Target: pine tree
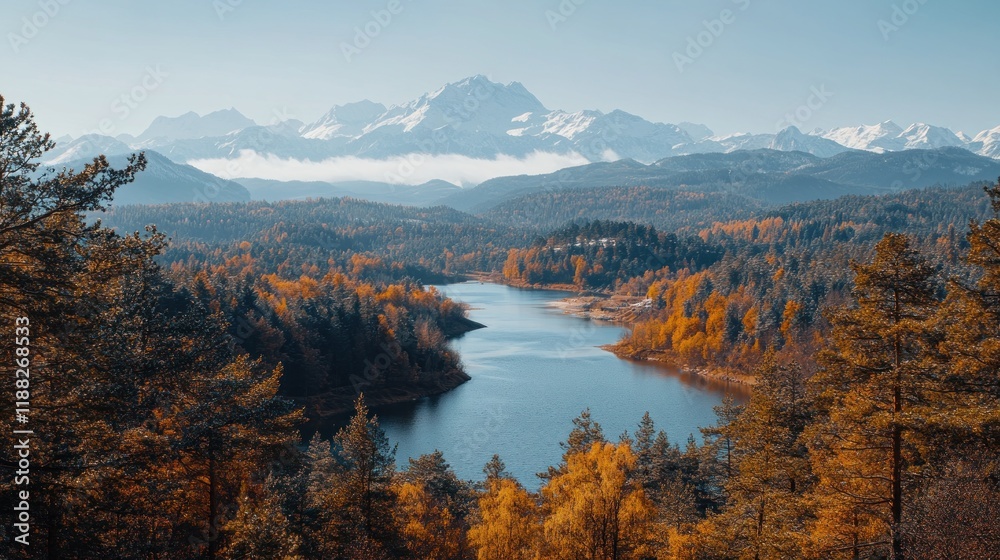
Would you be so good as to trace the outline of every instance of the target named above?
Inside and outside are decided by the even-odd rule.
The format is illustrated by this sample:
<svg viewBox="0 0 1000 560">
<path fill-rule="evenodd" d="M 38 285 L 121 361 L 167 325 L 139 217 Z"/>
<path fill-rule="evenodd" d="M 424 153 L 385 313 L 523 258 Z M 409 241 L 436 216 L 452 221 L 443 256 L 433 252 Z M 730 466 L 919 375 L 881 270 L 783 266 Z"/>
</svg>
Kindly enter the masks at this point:
<svg viewBox="0 0 1000 560">
<path fill-rule="evenodd" d="M 934 269 L 910 247 L 909 240 L 901 234 L 887 234 L 877 245 L 871 264 L 853 264 L 857 307 L 838 309 L 831 316 L 833 349 L 820 355 L 821 370 L 812 380 L 822 415 L 814 425 L 812 449 L 814 468 L 819 477 L 820 506 L 816 534 L 821 548 L 829 554 L 847 554 L 856 559 L 864 549 L 884 550 L 896 560 L 904 559 L 901 525 L 904 502 L 904 474 L 919 461 L 910 446 L 915 427 L 933 405 L 925 391 L 933 376 L 928 361 L 929 347 L 934 343 L 930 320 L 937 306 Z"/>
<path fill-rule="evenodd" d="M 565 471 L 567 460 L 572 454 L 585 452 L 589 451 L 594 443 L 607 441 L 599 423 L 592 419 L 591 411 L 586 407 L 578 417 L 572 420 L 573 427 L 570 432 L 566 442 L 560 442 L 560 446 L 563 450 L 563 458 L 559 466 L 555 467 L 549 466 L 546 473 L 538 473 L 538 477 L 545 480 Z"/>
<path fill-rule="evenodd" d="M 297 436 L 293 430 L 301 420 L 301 411 L 294 408 L 291 402 L 277 395 L 281 372 L 280 368 L 269 373 L 244 355 L 218 370 L 208 370 L 188 380 L 186 389 L 177 400 L 176 429 L 180 435 L 175 444 L 180 462 L 185 465 L 188 476 L 197 481 L 202 491 L 194 493 L 202 507 L 203 534 L 192 543 L 204 546 L 208 560 L 218 557 L 225 537 L 221 530 L 230 518 L 224 506 L 235 502 L 240 486 Z"/>
<path fill-rule="evenodd" d="M 58 319 L 57 310 L 52 308 L 73 291 L 74 281 L 85 262 L 77 251 L 92 237 L 104 234 L 99 224 L 84 225 L 82 213 L 102 209 L 117 188 L 130 182 L 145 166 L 144 155 L 131 156 L 126 167 L 120 170 L 112 169 L 104 157 L 97 158 L 78 172 L 67 170 L 58 173 L 51 169 L 40 171 L 42 156 L 55 146 L 49 135 L 40 132 L 27 105 L 6 104 L 0 95 L 0 266 L 0 310 L 4 313 L 49 310 L 52 319 Z"/>
<path fill-rule="evenodd" d="M 718 422 L 713 426 L 701 428 L 704 443 L 700 451 L 702 458 L 699 465 L 699 490 L 704 507 L 715 509 L 724 504 L 727 498 L 726 486 L 734 472 L 736 457 L 735 441 L 732 426 L 744 409 L 743 405 L 737 405 L 732 395 L 728 394 L 724 396 L 722 404 L 713 407 Z"/>
<path fill-rule="evenodd" d="M 486 478 L 486 482 L 489 483 L 501 479 L 513 479 L 513 477 L 507 470 L 505 464 L 498 454 L 494 454 L 484 467 L 483 472 Z"/>
<path fill-rule="evenodd" d="M 375 416 L 369 418 L 369 412 L 362 395 L 356 400 L 354 415 L 349 423 L 334 436 L 335 453 L 341 463 L 336 474 L 338 499 L 336 514 L 337 533 L 343 537 L 343 553 L 359 560 L 371 560 L 394 557 L 404 553 L 401 537 L 393 515 L 397 499 L 393 484 L 395 473 L 395 447 L 390 445 Z"/>
<path fill-rule="evenodd" d="M 810 405 L 806 393 L 805 378 L 797 364 L 778 365 L 770 352 L 755 372 L 756 384 L 748 405 L 728 428 L 737 450 L 733 474 L 726 484 L 727 504 L 713 525 L 727 548 L 741 557 L 757 560 L 801 557 L 808 511 L 805 494 L 811 481 L 807 450 L 799 439 L 810 420 Z"/>
<path fill-rule="evenodd" d="M 455 514 L 464 519 L 468 512 L 473 499 L 471 489 L 459 479 L 440 451 L 435 451 L 429 454 L 422 455 L 418 458 L 409 460 L 409 468 L 404 472 L 402 477 L 405 481 L 421 485 L 435 502 L 450 509 Z"/>
<path fill-rule="evenodd" d="M 229 537 L 229 543 L 223 553 L 224 558 L 241 558 L 287 560 L 302 560 L 303 556 L 299 555 L 299 537 L 295 534 L 283 509 L 274 478 L 268 478 L 260 488 L 252 488 L 250 484 L 245 484 L 237 503 L 237 513 L 234 519 L 226 525 L 225 530 Z"/>
<path fill-rule="evenodd" d="M 996 186 L 986 189 L 991 199 L 994 217 L 982 223 L 974 221 L 970 224 L 968 263 L 982 272 L 978 282 L 971 286 L 956 278 L 950 283 L 948 297 L 939 314 L 939 321 L 945 332 L 940 358 L 946 372 L 938 398 L 942 401 L 941 409 L 947 412 L 934 419 L 942 436 L 934 447 L 963 455 L 994 454 L 1000 447 L 1000 180 Z"/>
</svg>

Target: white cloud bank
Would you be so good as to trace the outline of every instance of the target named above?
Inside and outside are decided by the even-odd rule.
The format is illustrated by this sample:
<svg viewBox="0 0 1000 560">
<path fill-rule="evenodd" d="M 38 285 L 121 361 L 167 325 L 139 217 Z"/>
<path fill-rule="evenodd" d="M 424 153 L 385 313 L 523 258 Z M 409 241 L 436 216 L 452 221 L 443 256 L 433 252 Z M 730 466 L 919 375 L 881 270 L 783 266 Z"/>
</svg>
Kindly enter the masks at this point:
<svg viewBox="0 0 1000 560">
<path fill-rule="evenodd" d="M 220 158 L 192 160 L 187 163 L 201 170 L 226 179 L 256 178 L 286 181 L 313 181 L 334 182 L 362 180 L 415 186 L 438 178 L 464 187 L 478 184 L 486 180 L 500 176 L 546 174 L 565 168 L 590 163 L 587 159 L 577 153 L 563 154 L 535 152 L 523 158 L 501 155 L 491 159 L 480 159 L 454 154 L 435 155 L 415 153 L 383 159 L 360 158 L 352 156 L 338 157 L 317 161 L 282 158 L 269 154 L 260 154 L 251 150 L 241 150 L 237 158 Z"/>
</svg>

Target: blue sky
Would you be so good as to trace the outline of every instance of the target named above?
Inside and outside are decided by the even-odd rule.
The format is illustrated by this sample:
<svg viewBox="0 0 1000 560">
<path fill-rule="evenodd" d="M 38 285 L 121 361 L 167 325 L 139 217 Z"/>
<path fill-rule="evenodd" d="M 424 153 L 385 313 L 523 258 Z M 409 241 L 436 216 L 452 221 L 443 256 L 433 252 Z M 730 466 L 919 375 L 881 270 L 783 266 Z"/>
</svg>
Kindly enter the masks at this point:
<svg viewBox="0 0 1000 560">
<path fill-rule="evenodd" d="M 269 2 L 262 0 L 197 0 L 151 1 L 13 0 L 5 4 L 0 48 L 1 92 L 9 101 L 27 101 L 43 127 L 57 134 L 91 132 L 103 118 L 113 118 L 115 132 L 139 133 L 157 116 L 234 107 L 263 124 L 282 114 L 310 122 L 334 105 L 366 98 L 388 104 L 401 103 L 442 85 L 480 72 L 499 82 L 520 81 L 550 109 L 622 109 L 660 122 L 700 121 L 719 133 L 742 131 L 773 132 L 777 122 L 798 109 L 803 130 L 893 120 L 902 125 L 919 120 L 971 133 L 1000 124 L 1000 59 L 995 52 L 1000 3 L 987 0 L 847 0 L 820 2 L 748 0 L 506 0 L 502 1 L 380 0 Z M 377 33 L 347 58 L 343 51 L 366 26 Z M 398 1 L 397 12 L 383 25 L 371 13 L 385 10 Z M 146 84 L 124 112 L 119 99 Z M 810 98 L 814 88 L 831 93 L 821 104 Z M 702 49 L 685 52 L 701 32 Z"/>
</svg>

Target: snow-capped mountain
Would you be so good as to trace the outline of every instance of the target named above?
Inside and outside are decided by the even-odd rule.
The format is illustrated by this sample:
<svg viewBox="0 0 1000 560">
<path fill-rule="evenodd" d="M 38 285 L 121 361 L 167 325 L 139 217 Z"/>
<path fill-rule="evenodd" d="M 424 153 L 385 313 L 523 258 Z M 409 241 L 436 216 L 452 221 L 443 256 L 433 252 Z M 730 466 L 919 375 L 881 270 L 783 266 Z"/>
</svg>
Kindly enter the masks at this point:
<svg viewBox="0 0 1000 560">
<path fill-rule="evenodd" d="M 768 134 L 736 133 L 727 135 L 708 137 L 693 143 L 683 144 L 674 147 L 671 155 L 679 156 L 706 153 L 729 153 L 740 150 L 754 150 L 768 148 L 775 139 L 775 135 Z"/>
<path fill-rule="evenodd" d="M 970 137 L 941 127 L 917 123 L 904 128 L 892 122 L 804 133 L 792 127 L 776 133 L 747 133 L 716 135 L 706 126 L 685 121 L 679 124 L 655 123 L 620 110 L 605 112 L 594 110 L 568 111 L 550 109 L 518 82 L 501 84 L 479 74 L 444 86 L 411 101 L 389 107 L 369 100 L 337 105 L 312 123 L 293 120 L 261 127 L 232 108 L 200 116 L 192 112 L 176 117 L 159 117 L 139 137 L 119 136 L 118 140 L 132 149 L 154 149 L 179 163 L 258 158 L 341 165 L 344 157 L 393 163 L 420 154 L 462 158 L 473 167 L 480 160 L 521 159 L 544 157 L 557 161 L 596 162 L 629 158 L 646 164 L 671 156 L 764 149 L 799 151 L 826 158 L 852 149 L 882 153 L 916 149 L 957 147 L 1000 160 L 1000 127 Z M 77 158 L 72 142 L 51 158 L 66 162 Z M 107 145 L 102 151 L 122 151 L 122 145 Z"/>
<path fill-rule="evenodd" d="M 708 138 L 714 135 L 713 131 L 708 127 L 702 124 L 693 123 L 685 121 L 677 124 L 676 126 L 688 134 L 693 140 L 698 141 Z"/>
<path fill-rule="evenodd" d="M 422 153 L 465 156 L 470 158 L 527 157 L 537 153 L 570 154 L 592 161 L 626 158 L 649 162 L 671 155 L 675 146 L 695 142 L 685 129 L 672 124 L 654 123 L 622 111 L 551 111 L 519 82 L 500 84 L 479 74 L 444 86 L 404 104 L 388 107 L 368 100 L 335 106 L 315 121 L 296 126 L 291 121 L 262 128 L 234 110 L 220 111 L 201 117 L 193 112 L 173 118 L 159 117 L 139 137 L 120 136 L 133 148 L 152 148 L 180 162 L 235 157 L 244 152 L 313 161 L 342 156 L 380 159 Z M 684 126 L 700 139 L 712 133 L 706 126 L 688 123 Z"/>
<path fill-rule="evenodd" d="M 335 137 L 357 137 L 375 119 L 386 111 L 386 107 L 380 103 L 376 103 L 366 100 L 358 102 L 335 106 L 316 121 L 307 125 L 303 124 L 299 131 L 302 137 L 306 138 L 326 140 Z"/>
<path fill-rule="evenodd" d="M 47 166 L 58 166 L 73 162 L 84 160 L 88 161 L 99 155 L 114 155 L 130 153 L 130 146 L 112 137 L 96 134 L 88 134 L 73 140 L 60 139 L 56 143 L 55 148 L 44 154 L 42 163 Z"/>
<path fill-rule="evenodd" d="M 136 142 L 152 146 L 165 144 L 175 140 L 194 139 L 198 138 L 223 136 L 256 124 L 253 120 L 249 119 L 233 108 L 226 110 L 220 110 L 201 116 L 192 111 L 176 117 L 157 117 L 146 130 L 135 139 Z"/>
<path fill-rule="evenodd" d="M 512 127 L 512 120 L 527 113 L 534 114 L 548 112 L 539 100 L 518 82 L 512 82 L 506 85 L 495 83 L 480 74 L 461 81 L 445 85 L 436 91 L 422 96 L 406 104 L 392 107 L 364 129 L 364 134 L 381 133 L 407 133 L 422 130 L 432 131 L 445 127 L 466 131 L 499 135 L 504 134 Z"/>
<path fill-rule="evenodd" d="M 905 149 L 905 142 L 898 137 L 903 133 L 903 129 L 890 120 L 874 125 L 863 125 L 856 127 L 848 127 L 838 128 L 822 133 L 822 137 L 831 140 L 849 148 L 878 152 L 887 151 L 896 151 Z"/>
<path fill-rule="evenodd" d="M 967 142 L 961 138 L 954 132 L 946 128 L 929 125 L 922 123 L 915 123 L 902 132 L 899 137 L 905 140 L 905 145 L 906 149 L 931 149 L 947 147 L 964 147 Z"/>
<path fill-rule="evenodd" d="M 947 128 L 920 123 L 914 123 L 904 130 L 890 120 L 876 125 L 863 125 L 856 127 L 837 128 L 820 134 L 822 137 L 851 148 L 877 152 L 898 151 L 913 149 L 933 149 L 947 147 L 961 147 L 985 155 L 973 148 L 970 139 L 963 137 Z"/>
<path fill-rule="evenodd" d="M 797 151 L 806 152 L 821 157 L 830 157 L 846 151 L 850 149 L 834 141 L 821 137 L 803 134 L 796 126 L 789 126 L 776 135 L 768 147 L 770 149 L 782 151 Z"/>
<path fill-rule="evenodd" d="M 968 148 L 981 155 L 998 159 L 1000 159 L 1000 126 L 995 128 L 981 132 L 972 139 Z"/>
<path fill-rule="evenodd" d="M 147 162 L 146 168 L 135 176 L 135 180 L 116 191 L 112 202 L 119 205 L 132 204 L 155 204 L 179 202 L 238 202 L 250 200 L 250 195 L 246 188 L 235 182 L 222 179 L 191 166 L 178 163 L 156 151 L 144 150 Z M 80 169 L 99 155 L 106 155 L 113 168 L 121 168 L 127 165 L 126 156 L 136 151 L 114 138 L 94 134 L 84 136 L 64 145 L 57 144 L 56 148 L 45 154 L 43 165 L 57 168 L 66 167 Z"/>
</svg>

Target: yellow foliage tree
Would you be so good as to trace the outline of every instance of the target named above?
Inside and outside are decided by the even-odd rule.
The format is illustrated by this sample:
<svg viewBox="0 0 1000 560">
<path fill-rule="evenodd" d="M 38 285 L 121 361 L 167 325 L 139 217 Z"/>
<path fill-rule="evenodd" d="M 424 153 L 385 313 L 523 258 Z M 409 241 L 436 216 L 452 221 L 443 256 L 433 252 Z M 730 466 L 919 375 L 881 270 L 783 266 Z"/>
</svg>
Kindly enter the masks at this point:
<svg viewBox="0 0 1000 560">
<path fill-rule="evenodd" d="M 597 442 L 588 451 L 569 455 L 565 472 L 553 477 L 542 490 L 543 506 L 545 512 L 543 557 L 551 559 L 580 560 L 621 560 L 647 557 L 650 553 L 651 533 L 656 509 L 643 490 L 629 475 L 636 465 L 636 457 L 627 443 L 614 444 Z"/>
<path fill-rule="evenodd" d="M 398 499 L 395 515 L 408 549 L 414 557 L 429 560 L 456 560 L 462 557 L 462 530 L 458 522 L 448 508 L 437 505 L 422 484 L 404 483 L 398 490 Z"/>
<path fill-rule="evenodd" d="M 528 560 L 535 558 L 541 534 L 541 525 L 539 508 L 534 498 L 514 480 L 502 478 L 491 481 L 489 489 L 479 500 L 479 517 L 468 532 L 469 543 L 477 550 L 477 560 Z"/>
</svg>

